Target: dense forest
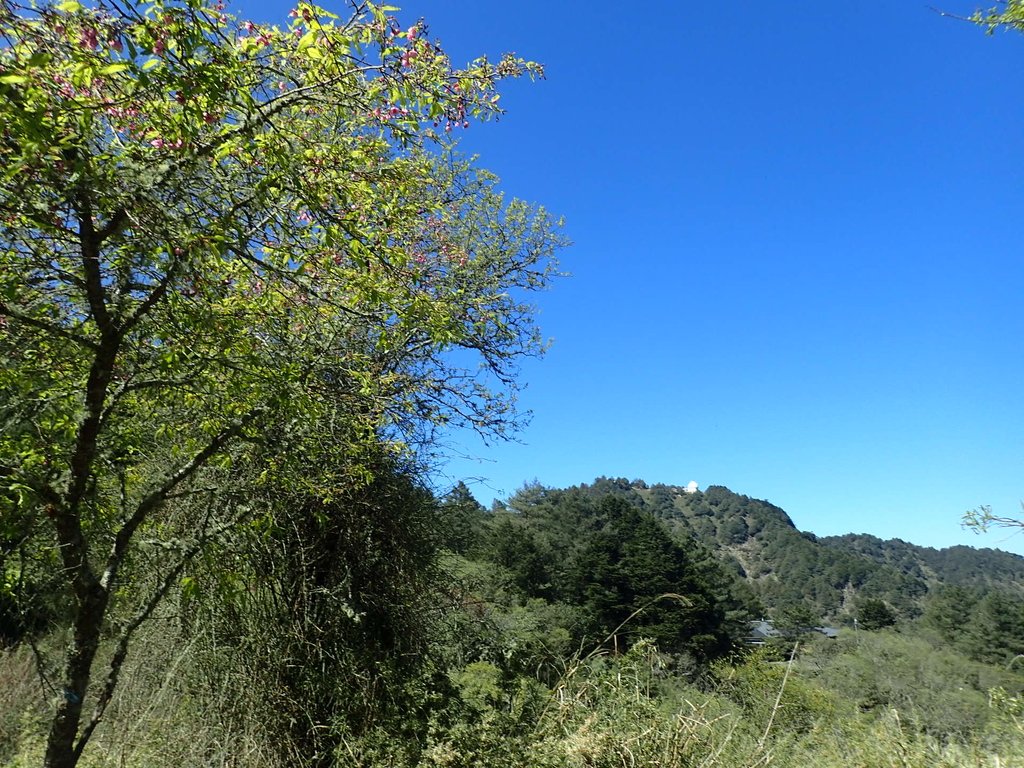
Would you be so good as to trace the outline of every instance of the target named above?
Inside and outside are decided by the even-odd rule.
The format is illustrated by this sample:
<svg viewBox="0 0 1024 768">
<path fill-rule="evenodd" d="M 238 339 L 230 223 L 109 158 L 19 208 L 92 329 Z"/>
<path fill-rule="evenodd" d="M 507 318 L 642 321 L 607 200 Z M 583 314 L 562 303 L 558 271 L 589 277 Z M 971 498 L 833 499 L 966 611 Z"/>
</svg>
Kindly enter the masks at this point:
<svg viewBox="0 0 1024 768">
<path fill-rule="evenodd" d="M 400 24 L 394 7 L 356 1 L 337 14 L 300 1 L 280 27 L 236 17 L 220 0 L 134 0 L 94 2 L 0 2 L 0 764 L 28 767 L 525 766 L 1024 766 L 1024 558 L 961 546 L 939 551 L 862 535 L 822 538 L 800 532 L 782 509 L 719 487 L 701 489 L 606 478 L 563 490 L 530 484 L 486 510 L 463 482 L 440 492 L 429 483 L 452 428 L 506 440 L 522 426 L 520 363 L 546 349 L 529 297 L 558 279 L 563 223 L 544 208 L 505 196 L 493 174 L 458 152 L 452 134 L 501 115 L 500 90 L 508 79 L 544 77 L 542 65 L 511 54 L 456 67 L 422 20 Z M 1022 5 L 1012 1 L 979 24 L 1020 27 Z"/>
</svg>

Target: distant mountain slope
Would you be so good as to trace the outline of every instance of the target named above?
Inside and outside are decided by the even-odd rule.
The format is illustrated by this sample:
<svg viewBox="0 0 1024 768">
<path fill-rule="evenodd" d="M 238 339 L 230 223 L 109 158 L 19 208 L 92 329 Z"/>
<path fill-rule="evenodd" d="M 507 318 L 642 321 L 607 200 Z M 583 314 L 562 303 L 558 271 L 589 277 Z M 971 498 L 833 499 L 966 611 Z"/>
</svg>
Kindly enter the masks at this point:
<svg viewBox="0 0 1024 768">
<path fill-rule="evenodd" d="M 867 534 L 845 534 L 847 535 L 820 538 L 819 542 L 829 547 L 864 555 L 881 564 L 891 565 L 932 583 L 954 586 L 1007 588 L 1024 592 L 1024 557 L 996 549 L 971 547 L 961 545 L 939 549 L 918 546 L 898 539 L 886 540 Z"/>
<path fill-rule="evenodd" d="M 766 607 L 777 611 L 800 606 L 813 609 L 823 617 L 838 618 L 849 616 L 857 599 L 876 598 L 886 601 L 905 617 L 920 615 L 928 595 L 948 586 L 1024 594 L 1024 558 L 997 550 L 960 546 L 938 550 L 897 540 L 885 541 L 865 533 L 823 538 L 799 531 L 787 513 L 771 503 L 735 493 L 722 486 L 712 486 L 703 491 L 689 492 L 686 487 L 599 477 L 593 484 L 580 486 L 580 490 L 597 495 L 618 494 L 652 513 L 680 537 L 692 536 L 710 549 L 751 586 Z"/>
</svg>

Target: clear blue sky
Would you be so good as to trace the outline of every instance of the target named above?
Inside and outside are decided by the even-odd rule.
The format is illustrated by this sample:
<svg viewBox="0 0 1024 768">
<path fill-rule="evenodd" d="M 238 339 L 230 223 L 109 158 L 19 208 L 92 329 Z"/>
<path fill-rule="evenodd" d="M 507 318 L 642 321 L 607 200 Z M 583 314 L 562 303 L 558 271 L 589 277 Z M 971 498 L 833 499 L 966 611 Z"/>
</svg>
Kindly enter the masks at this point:
<svg viewBox="0 0 1024 768">
<path fill-rule="evenodd" d="M 583 1 L 458 2 L 405 2 L 399 18 L 410 23 L 421 17 L 458 61 L 511 50 L 547 64 L 548 80 L 506 88 L 502 121 L 468 130 L 462 147 L 501 176 L 508 191 L 565 216 L 573 247 L 562 254 L 571 276 L 537 299 L 543 331 L 555 341 L 545 360 L 522 367 L 528 386 L 521 403 L 535 414 L 520 443 L 492 447 L 456 435 L 454 449 L 477 458 L 450 462 L 446 478 L 487 477 L 470 487 L 485 504 L 533 479 L 558 488 L 606 475 L 677 484 L 720 484 L 786 508 L 799 528 L 823 535 L 862 531 L 933 546 L 967 543 L 1024 552 L 1024 536 L 1000 532 L 977 538 L 958 525 L 963 511 L 984 503 L 1005 515 L 1020 515 L 1024 492 L 1024 271 L 1020 235 L 1024 197 L 1024 105 L 1018 76 L 1024 62 L 1024 35 L 988 35 L 968 24 L 940 16 L 923 2 L 642 4 Z M 271 21 L 289 6 L 243 3 L 235 6 Z M 952 1 L 938 6 L 966 15 L 974 5 Z"/>
</svg>

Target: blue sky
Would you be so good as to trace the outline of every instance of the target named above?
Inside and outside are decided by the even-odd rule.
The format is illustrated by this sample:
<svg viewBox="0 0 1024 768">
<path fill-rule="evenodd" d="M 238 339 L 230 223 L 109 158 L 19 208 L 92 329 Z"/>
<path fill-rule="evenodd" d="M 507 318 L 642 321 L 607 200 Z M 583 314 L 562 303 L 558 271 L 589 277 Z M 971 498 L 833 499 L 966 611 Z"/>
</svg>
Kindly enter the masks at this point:
<svg viewBox="0 0 1024 768">
<path fill-rule="evenodd" d="M 444 478 L 487 478 L 470 486 L 483 503 L 510 494 L 527 480 L 562 487 L 606 475 L 677 484 L 720 484 L 786 508 L 799 528 L 823 535 L 862 531 L 933 546 L 967 543 L 1024 552 L 1024 536 L 998 532 L 979 538 L 959 528 L 960 514 L 983 503 L 1006 515 L 1020 515 L 1024 489 L 1024 308 L 1019 216 L 1024 199 L 1024 108 L 1017 76 L 1024 61 L 1024 35 L 992 35 L 914 2 L 754 3 L 477 2 L 405 2 L 399 18 L 410 23 L 421 16 L 457 61 L 509 51 L 546 63 L 548 80 L 507 87 L 502 121 L 466 130 L 462 148 L 500 176 L 507 191 L 564 215 L 574 246 L 561 256 L 571 276 L 537 299 L 543 331 L 554 343 L 545 360 L 524 364 L 523 406 L 535 413 L 519 444 L 487 446 L 467 436 L 453 435 L 452 452 L 473 456 L 449 463 Z M 236 7 L 271 21 L 288 7 L 238 3 Z M 967 15 L 974 5 L 949 1 L 943 8 Z"/>
</svg>

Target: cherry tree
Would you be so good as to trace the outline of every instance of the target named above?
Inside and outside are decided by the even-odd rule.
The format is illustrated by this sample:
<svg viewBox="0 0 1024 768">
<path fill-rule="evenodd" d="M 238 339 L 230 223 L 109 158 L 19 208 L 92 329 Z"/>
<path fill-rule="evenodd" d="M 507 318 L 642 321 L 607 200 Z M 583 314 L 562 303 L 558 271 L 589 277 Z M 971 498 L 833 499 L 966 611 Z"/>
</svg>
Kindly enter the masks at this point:
<svg viewBox="0 0 1024 768">
<path fill-rule="evenodd" d="M 349 443 L 336 448 L 358 457 L 360 440 L 400 451 L 413 434 L 455 421 L 498 436 L 515 427 L 516 360 L 543 351 L 526 293 L 545 288 L 555 273 L 554 253 L 563 243 L 558 224 L 542 209 L 502 198 L 493 177 L 450 154 L 450 136 L 500 113 L 497 88 L 502 78 L 543 75 L 540 66 L 511 56 L 455 68 L 422 22 L 399 24 L 391 8 L 358 1 L 342 17 L 301 2 L 281 27 L 237 19 L 217 0 L 109 0 L 38 5 L 0 0 L 0 500 L 0 518 L 27 543 L 37 565 L 53 567 L 66 600 L 70 640 L 56 687 L 45 765 L 75 766 L 111 699 L 134 632 L 181 581 L 186 564 L 220 531 L 244 521 L 244 514 L 202 515 L 169 540 L 169 510 L 231 475 L 232 467 L 253 467 L 264 483 L 283 480 L 290 435 L 316 441 L 319 425 L 343 413 Z M 157 576 L 143 582 L 124 577 L 144 538 L 170 551 Z M 334 479 L 310 466 L 300 481 L 327 499 Z"/>
</svg>

